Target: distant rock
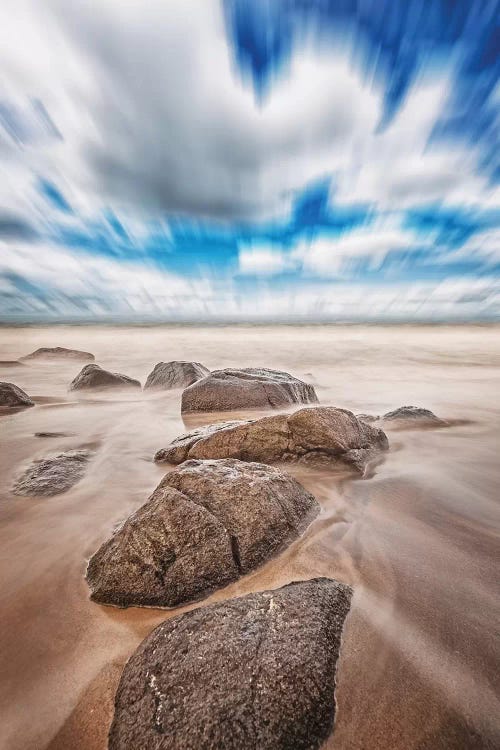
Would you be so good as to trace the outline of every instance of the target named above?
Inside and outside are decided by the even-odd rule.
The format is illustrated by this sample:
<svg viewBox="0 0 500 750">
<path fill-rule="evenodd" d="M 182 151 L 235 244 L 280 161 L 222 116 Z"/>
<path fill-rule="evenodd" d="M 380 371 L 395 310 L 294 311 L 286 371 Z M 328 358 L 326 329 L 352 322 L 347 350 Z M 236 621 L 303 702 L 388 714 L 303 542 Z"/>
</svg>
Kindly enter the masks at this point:
<svg viewBox="0 0 500 750">
<path fill-rule="evenodd" d="M 59 347 L 42 347 L 27 355 L 20 358 L 21 361 L 40 360 L 58 360 L 63 359 L 83 361 L 94 361 L 95 359 L 94 355 L 87 352 Z"/>
<path fill-rule="evenodd" d="M 185 388 L 210 374 L 210 371 L 200 363 L 196 362 L 180 361 L 173 361 L 169 362 L 159 362 L 148 376 L 143 389 L 159 389 L 166 390 L 178 388 Z"/>
<path fill-rule="evenodd" d="M 447 424 L 446 421 L 439 418 L 431 411 L 427 409 L 413 406 L 403 406 L 383 415 L 382 421 L 390 423 L 410 423 L 417 424 L 424 426 L 443 426 Z"/>
<path fill-rule="evenodd" d="M 284 372 L 263 368 L 255 368 L 233 369 L 230 368 L 211 372 L 208 376 L 190 386 L 183 392 L 181 409 L 182 413 L 237 410 L 242 409 L 260 409 L 279 408 L 297 404 L 317 403 L 318 399 L 312 386 Z"/>
<path fill-rule="evenodd" d="M 10 368 L 8 369 L 15 367 L 25 367 L 24 363 L 23 363 L 18 360 L 0 360 L 0 368 Z"/>
<path fill-rule="evenodd" d="M 216 461 L 188 461 L 176 470 L 167 474 L 146 503 L 134 513 L 90 559 L 86 575 L 93 601 L 120 606 L 152 606 L 171 607 L 203 597 L 216 588 L 225 586 L 264 562 L 297 537 L 320 510 L 315 498 L 288 474 L 265 465 L 228 459 Z"/>
<path fill-rule="evenodd" d="M 377 416 L 366 414 L 357 414 L 356 417 L 359 420 L 370 424 L 375 422 L 379 420 L 379 416 Z"/>
<path fill-rule="evenodd" d="M 75 433 L 69 432 L 57 432 L 43 431 L 34 433 L 34 436 L 40 438 L 55 438 L 75 436 Z"/>
<path fill-rule="evenodd" d="M 155 461 L 178 464 L 187 459 L 213 459 L 231 457 L 243 460 L 270 463 L 298 461 L 347 464 L 362 474 L 368 461 L 381 451 L 388 450 L 388 441 L 384 432 L 357 419 L 352 412 L 343 409 L 319 406 L 301 409 L 290 415 L 282 414 L 251 420 L 245 420 L 207 426 L 178 437 L 167 448 L 156 452 Z"/>
<path fill-rule="evenodd" d="M 89 461 L 93 454 L 90 450 L 71 450 L 59 454 L 35 460 L 16 481 L 13 488 L 14 495 L 42 496 L 51 496 L 65 492 L 81 480 L 85 473 Z"/>
<path fill-rule="evenodd" d="M 115 711 L 109 735 L 109 750 L 181 750 L 237 750 L 251 748 L 262 750 L 318 750 L 333 730 L 336 709 L 335 692 L 337 663 L 341 646 L 342 629 L 350 607 L 352 591 L 348 585 L 324 578 L 317 578 L 199 608 L 165 621 L 149 634 L 125 665 L 115 699 Z"/>
<path fill-rule="evenodd" d="M 141 383 L 137 380 L 125 375 L 110 372 L 103 369 L 98 364 L 88 364 L 82 368 L 80 372 L 70 384 L 69 390 L 100 389 L 115 387 L 115 388 L 134 387 L 141 388 Z"/>
<path fill-rule="evenodd" d="M 4 382 L 0 382 L 0 407 L 29 407 L 34 406 L 34 401 L 19 387 L 12 383 Z"/>
</svg>

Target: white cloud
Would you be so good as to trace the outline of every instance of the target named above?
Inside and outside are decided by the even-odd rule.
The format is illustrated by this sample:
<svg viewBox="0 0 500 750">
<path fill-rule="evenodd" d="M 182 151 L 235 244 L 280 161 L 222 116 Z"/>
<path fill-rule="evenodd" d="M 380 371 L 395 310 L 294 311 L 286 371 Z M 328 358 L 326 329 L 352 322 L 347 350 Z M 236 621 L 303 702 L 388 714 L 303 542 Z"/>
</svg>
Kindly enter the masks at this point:
<svg viewBox="0 0 500 750">
<path fill-rule="evenodd" d="M 261 276 L 272 276 L 293 268 L 295 264 L 287 253 L 272 246 L 254 245 L 255 246 L 240 248 L 238 260 L 238 269 L 241 274 L 245 274 Z"/>
</svg>

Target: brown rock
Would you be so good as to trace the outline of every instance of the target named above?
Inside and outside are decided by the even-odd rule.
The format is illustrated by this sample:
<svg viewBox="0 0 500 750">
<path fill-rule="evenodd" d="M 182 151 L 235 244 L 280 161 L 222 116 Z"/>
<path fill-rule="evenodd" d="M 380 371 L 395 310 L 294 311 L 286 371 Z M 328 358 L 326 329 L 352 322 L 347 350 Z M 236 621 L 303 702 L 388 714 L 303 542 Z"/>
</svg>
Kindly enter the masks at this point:
<svg viewBox="0 0 500 750">
<path fill-rule="evenodd" d="M 94 601 L 121 606 L 134 605 L 172 607 L 204 596 L 214 589 L 226 585 L 264 562 L 297 537 L 320 510 L 315 498 L 288 474 L 264 465 L 228 459 L 216 461 L 190 461 L 166 475 L 149 499 L 90 559 L 86 575 Z"/>
<path fill-rule="evenodd" d="M 180 436 L 165 449 L 158 451 L 155 457 L 155 461 L 176 464 L 191 458 L 208 459 L 231 457 L 249 461 L 259 461 L 270 463 L 289 461 L 328 462 L 348 464 L 362 473 L 367 463 L 374 455 L 388 448 L 386 433 L 359 420 L 349 411 L 332 407 L 313 407 L 301 409 L 291 415 L 283 414 L 252 420 L 211 425 Z"/>
<path fill-rule="evenodd" d="M 15 482 L 13 489 L 15 495 L 51 496 L 65 492 L 81 480 L 85 473 L 89 461 L 93 454 L 88 450 L 72 450 L 34 461 Z"/>
<path fill-rule="evenodd" d="M 210 371 L 200 363 L 196 362 L 178 361 L 173 361 L 169 362 L 159 362 L 149 375 L 143 389 L 150 389 L 152 388 L 165 390 L 177 388 L 185 388 L 210 374 Z"/>
<path fill-rule="evenodd" d="M 82 361 L 94 361 L 95 358 L 93 354 L 87 352 L 59 347 L 42 347 L 27 355 L 20 358 L 21 361 L 38 360 L 55 360 L 66 359 Z"/>
<path fill-rule="evenodd" d="M 352 589 L 345 584 L 322 577 L 196 609 L 162 623 L 142 643 L 125 666 L 115 699 L 115 710 L 109 736 L 109 750 L 240 750 L 254 748 L 260 750 L 317 750 L 332 732 L 335 718 L 335 679 L 343 626 L 350 607 Z"/>
<path fill-rule="evenodd" d="M 34 403 L 30 397 L 19 387 L 12 383 L 4 382 L 0 382 L 0 407 L 27 407 L 34 406 Z"/>
<path fill-rule="evenodd" d="M 214 371 L 206 377 L 190 386 L 183 392 L 181 409 L 182 413 L 250 409 L 278 408 L 303 403 L 317 403 L 318 399 L 313 387 L 287 373 L 263 368 L 246 368 L 242 369 L 227 369 Z"/>
<path fill-rule="evenodd" d="M 445 421 L 439 418 L 431 411 L 424 408 L 412 406 L 403 406 L 383 415 L 382 420 L 385 423 L 392 423 L 396 426 L 404 426 L 403 423 L 411 424 L 418 424 L 424 426 L 443 426 L 447 424 Z"/>
<path fill-rule="evenodd" d="M 141 383 L 137 380 L 125 375 L 110 372 L 103 369 L 98 364 L 88 364 L 82 368 L 80 372 L 70 384 L 69 390 L 96 389 L 101 389 L 115 387 L 121 388 L 128 387 L 141 387 Z"/>
</svg>

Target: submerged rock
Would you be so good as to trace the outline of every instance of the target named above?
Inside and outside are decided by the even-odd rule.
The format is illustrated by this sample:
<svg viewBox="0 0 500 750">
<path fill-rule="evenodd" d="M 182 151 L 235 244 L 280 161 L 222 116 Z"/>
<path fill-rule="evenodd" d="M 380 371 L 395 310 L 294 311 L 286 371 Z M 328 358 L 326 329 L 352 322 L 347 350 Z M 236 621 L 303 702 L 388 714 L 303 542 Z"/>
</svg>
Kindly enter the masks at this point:
<svg viewBox="0 0 500 750">
<path fill-rule="evenodd" d="M 12 383 L 4 382 L 0 382 L 0 407 L 27 407 L 34 406 L 34 401 L 19 387 Z"/>
<path fill-rule="evenodd" d="M 93 601 L 121 606 L 137 605 L 171 607 L 202 597 L 214 589 L 226 585 L 264 562 L 297 537 L 319 511 L 319 506 L 314 497 L 289 475 L 269 466 L 229 459 L 214 461 L 188 461 L 176 470 L 167 474 L 146 503 L 134 513 L 90 559 L 86 575 Z"/>
<path fill-rule="evenodd" d="M 183 392 L 181 409 L 182 413 L 250 409 L 262 409 L 286 407 L 294 404 L 317 403 L 318 399 L 312 385 L 307 384 L 285 372 L 262 368 L 229 369 L 212 371 L 212 373 L 190 386 Z"/>
<path fill-rule="evenodd" d="M 0 360 L 0 368 L 2 368 L 25 367 L 24 363 L 23 363 L 18 360 Z"/>
<path fill-rule="evenodd" d="M 42 431 L 34 433 L 34 436 L 40 438 L 55 438 L 75 436 L 75 433 L 69 432 L 60 432 Z"/>
<path fill-rule="evenodd" d="M 383 415 L 382 420 L 384 422 L 401 422 L 399 423 L 407 422 L 420 423 L 418 424 L 433 426 L 446 425 L 446 422 L 438 417 L 431 411 L 424 408 L 412 406 L 403 406 Z"/>
<path fill-rule="evenodd" d="M 42 347 L 27 355 L 20 357 L 21 361 L 37 360 L 50 359 L 48 360 L 59 359 L 66 359 L 84 361 L 94 361 L 95 359 L 94 355 L 88 352 L 60 347 Z"/>
<path fill-rule="evenodd" d="M 289 461 L 328 462 L 348 464 L 363 473 L 368 460 L 379 452 L 388 449 L 388 442 L 385 433 L 359 420 L 349 411 L 332 407 L 313 407 L 301 409 L 290 415 L 284 414 L 260 418 L 256 420 L 239 421 L 211 425 L 180 436 L 166 448 L 157 452 L 154 461 L 178 464 L 187 459 L 213 459 L 231 457 L 243 460 L 270 463 Z"/>
<path fill-rule="evenodd" d="M 210 374 L 210 371 L 200 363 L 196 362 L 180 361 L 173 361 L 169 362 L 159 362 L 148 376 L 143 389 L 164 389 L 185 388 Z"/>
<path fill-rule="evenodd" d="M 91 450 L 71 450 L 59 454 L 35 460 L 16 481 L 12 491 L 17 495 L 50 496 L 63 493 L 67 491 L 83 478 L 89 461 L 93 454 Z"/>
<path fill-rule="evenodd" d="M 356 417 L 359 420 L 370 424 L 375 422 L 379 420 L 379 416 L 372 415 L 362 413 L 364 414 L 357 414 Z"/>
<path fill-rule="evenodd" d="M 141 383 L 137 380 L 122 374 L 109 372 L 103 369 L 97 364 L 90 364 L 83 367 L 79 373 L 70 384 L 69 390 L 96 389 L 100 389 L 114 387 L 124 388 L 125 387 L 141 387 Z"/>
<path fill-rule="evenodd" d="M 349 611 L 352 591 L 348 585 L 324 578 L 317 578 L 199 608 L 164 622 L 145 639 L 126 664 L 116 695 L 114 716 L 109 735 L 109 750 L 188 750 L 241 750 L 246 747 L 261 750 L 317 750 L 333 731 L 336 707 L 335 680 L 343 626 Z"/>
</svg>

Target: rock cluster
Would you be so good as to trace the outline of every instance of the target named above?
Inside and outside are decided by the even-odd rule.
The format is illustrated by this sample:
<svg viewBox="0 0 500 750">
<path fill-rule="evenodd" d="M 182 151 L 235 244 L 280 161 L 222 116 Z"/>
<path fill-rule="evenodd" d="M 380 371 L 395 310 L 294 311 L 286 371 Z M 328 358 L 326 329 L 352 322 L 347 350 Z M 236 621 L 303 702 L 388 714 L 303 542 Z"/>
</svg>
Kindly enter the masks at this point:
<svg viewBox="0 0 500 750">
<path fill-rule="evenodd" d="M 198 750 L 239 750 L 246 748 L 269 750 L 317 750 L 332 732 L 335 715 L 335 679 L 343 626 L 349 610 L 352 592 L 349 586 L 333 580 L 321 578 L 290 584 L 279 589 L 257 593 L 194 610 L 163 623 L 146 638 L 125 666 L 115 699 L 115 710 L 109 736 L 109 750 L 178 750 L 190 748 Z"/>
<path fill-rule="evenodd" d="M 136 387 L 141 388 L 141 382 L 123 374 L 109 372 L 103 369 L 98 364 L 88 364 L 82 368 L 80 372 L 70 384 L 69 390 L 101 389 L 116 387 L 114 388 Z"/>
<path fill-rule="evenodd" d="M 180 436 L 166 448 L 156 452 L 155 461 L 177 464 L 191 458 L 201 459 L 236 458 L 247 461 L 259 461 L 267 463 L 294 461 L 340 463 L 348 465 L 362 473 L 368 461 L 380 452 L 388 449 L 387 437 L 383 431 L 357 419 L 350 411 L 333 407 L 321 407 L 302 408 L 291 415 L 283 414 L 245 421 L 237 421 L 211 425 Z"/>
<path fill-rule="evenodd" d="M 210 371 L 200 363 L 196 362 L 180 361 L 173 361 L 169 362 L 159 362 L 148 376 L 143 389 L 160 389 L 165 390 L 177 388 L 185 388 L 199 380 L 209 375 Z"/>
<path fill-rule="evenodd" d="M 0 382 L 0 407 L 27 407 L 34 406 L 33 400 L 19 387 L 12 383 L 4 382 Z"/>
<path fill-rule="evenodd" d="M 211 461 L 187 461 L 182 466 L 166 475 L 147 502 L 122 525 L 90 559 L 86 575 L 93 601 L 120 606 L 134 605 L 171 607 L 202 597 L 214 589 L 226 585 L 264 562 L 296 538 L 318 512 L 319 507 L 314 497 L 289 475 L 270 466 L 228 459 Z"/>
<path fill-rule="evenodd" d="M 87 465 L 93 454 L 88 450 L 71 450 L 36 460 L 27 468 L 14 484 L 13 491 L 15 495 L 42 496 L 51 496 L 65 492 L 81 480 L 85 473 Z"/>
<path fill-rule="evenodd" d="M 260 409 L 279 408 L 297 404 L 318 403 L 314 387 L 284 372 L 263 368 L 245 368 L 216 370 L 187 388 L 182 395 L 181 411 L 185 413 L 223 411 L 243 409 Z"/>
</svg>

